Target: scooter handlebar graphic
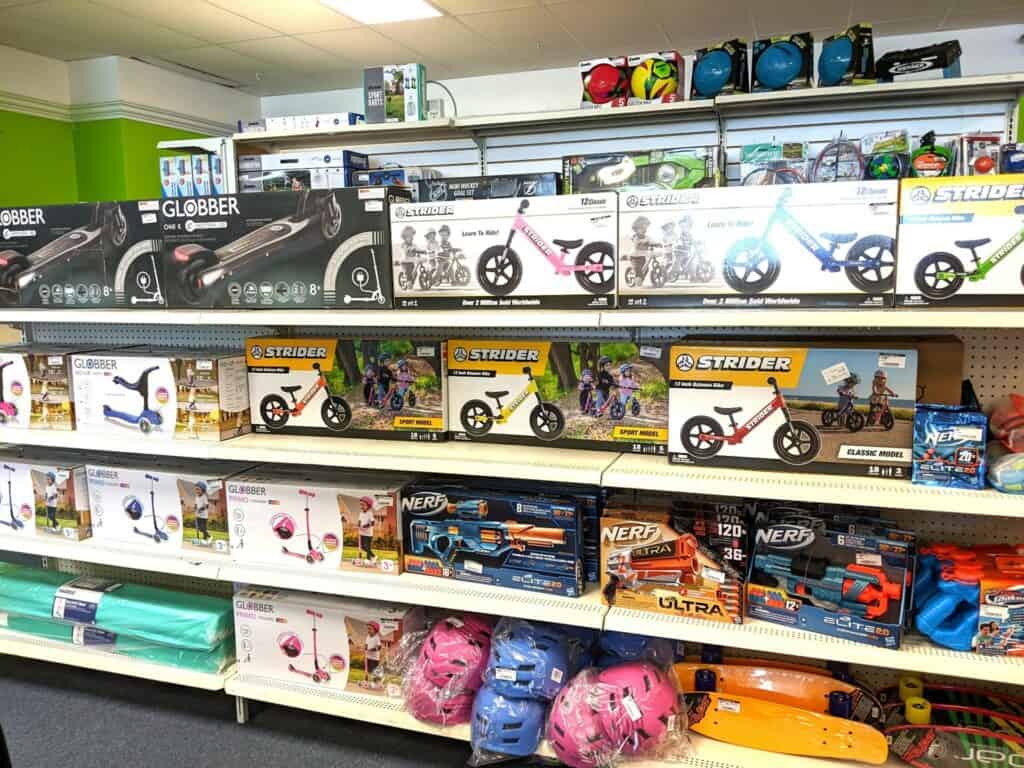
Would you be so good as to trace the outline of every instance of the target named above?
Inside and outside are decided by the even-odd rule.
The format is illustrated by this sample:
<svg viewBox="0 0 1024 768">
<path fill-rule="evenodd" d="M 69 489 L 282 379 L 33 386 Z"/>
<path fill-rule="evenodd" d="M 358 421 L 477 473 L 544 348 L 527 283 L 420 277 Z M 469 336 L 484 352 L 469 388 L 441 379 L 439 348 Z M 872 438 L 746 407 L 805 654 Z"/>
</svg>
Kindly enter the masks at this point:
<svg viewBox="0 0 1024 768">
<path fill-rule="evenodd" d="M 152 475 L 147 473 L 146 475 L 145 473 L 145 478 L 154 482 L 159 482 L 159 477 Z"/>
<path fill-rule="evenodd" d="M 13 472 L 16 471 L 15 468 L 9 465 L 5 464 L 3 464 L 3 469 Z"/>
<path fill-rule="evenodd" d="M 298 492 L 301 495 L 308 498 L 315 498 L 317 494 L 315 492 L 303 489 L 299 489 Z"/>
</svg>

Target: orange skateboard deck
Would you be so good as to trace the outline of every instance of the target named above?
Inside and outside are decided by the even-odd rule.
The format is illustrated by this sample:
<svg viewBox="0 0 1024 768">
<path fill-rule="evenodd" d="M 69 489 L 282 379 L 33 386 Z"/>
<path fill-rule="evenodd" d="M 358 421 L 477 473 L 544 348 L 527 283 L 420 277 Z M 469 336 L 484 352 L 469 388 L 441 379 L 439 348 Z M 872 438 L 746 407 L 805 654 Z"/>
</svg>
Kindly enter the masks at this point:
<svg viewBox="0 0 1024 768">
<path fill-rule="evenodd" d="M 829 707 L 834 694 L 844 694 L 849 697 L 849 710 L 842 717 L 877 726 L 883 725 L 883 708 L 872 693 L 856 685 L 821 674 L 794 669 L 726 664 L 721 665 L 681 662 L 673 666 L 681 691 L 700 691 L 696 679 L 699 672 L 713 675 L 715 680 L 714 691 L 721 694 L 751 697 L 799 708 L 822 714 L 837 714 Z"/>
<path fill-rule="evenodd" d="M 829 676 L 830 672 L 827 668 L 774 659 L 768 659 L 741 657 L 723 657 L 721 663 L 734 666 L 755 666 L 778 669 L 785 669 Z M 687 655 L 683 660 L 687 662 L 696 663 L 701 663 L 701 655 Z"/>
<path fill-rule="evenodd" d="M 868 725 L 765 700 L 714 693 L 685 693 L 690 728 L 695 732 L 710 738 L 736 745 L 770 752 L 811 757 L 854 760 L 876 765 L 882 765 L 888 758 L 888 745 L 884 734 Z"/>
</svg>

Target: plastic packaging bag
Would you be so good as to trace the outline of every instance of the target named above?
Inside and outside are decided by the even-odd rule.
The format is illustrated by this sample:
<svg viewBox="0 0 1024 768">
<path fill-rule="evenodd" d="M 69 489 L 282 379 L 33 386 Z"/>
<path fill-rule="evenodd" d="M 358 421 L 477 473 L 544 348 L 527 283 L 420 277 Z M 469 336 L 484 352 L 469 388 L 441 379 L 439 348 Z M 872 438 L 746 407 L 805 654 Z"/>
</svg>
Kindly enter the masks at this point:
<svg viewBox="0 0 1024 768">
<path fill-rule="evenodd" d="M 666 668 L 675 661 L 675 648 L 673 642 L 664 638 L 658 638 L 616 631 L 601 632 L 598 644 L 599 653 L 597 666 L 603 668 L 629 661 L 645 660 Z"/>
<path fill-rule="evenodd" d="M 515 699 L 527 698 L 549 700 L 554 698 L 570 677 L 570 650 L 567 638 L 557 626 L 515 619 L 504 618 L 497 625 L 492 639 L 489 662 L 484 672 L 484 682 L 504 697 Z"/>
<path fill-rule="evenodd" d="M 535 699 L 513 699 L 505 697 L 487 685 L 478 691 L 473 704 L 471 726 L 471 743 L 474 751 L 468 765 L 479 766 L 507 760 L 509 756 L 524 757 L 534 754 L 540 745 L 546 726 L 548 702 Z"/>
</svg>

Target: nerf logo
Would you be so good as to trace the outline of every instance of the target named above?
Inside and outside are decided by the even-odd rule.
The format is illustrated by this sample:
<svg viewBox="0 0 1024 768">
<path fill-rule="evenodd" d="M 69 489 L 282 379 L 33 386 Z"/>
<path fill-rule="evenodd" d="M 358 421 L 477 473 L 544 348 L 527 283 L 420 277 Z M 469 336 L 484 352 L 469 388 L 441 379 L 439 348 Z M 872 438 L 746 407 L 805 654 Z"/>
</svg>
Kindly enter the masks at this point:
<svg viewBox="0 0 1024 768">
<path fill-rule="evenodd" d="M 695 360 L 690 354 L 684 354 L 677 355 L 675 363 L 679 371 L 685 372 L 695 369 L 701 371 L 742 371 L 789 372 L 792 367 L 792 359 L 788 357 L 729 355 L 702 355 Z"/>
<path fill-rule="evenodd" d="M 467 349 L 460 347 L 453 352 L 454 359 L 459 362 L 539 362 L 540 355 L 538 350 L 525 348 L 471 348 Z"/>
<path fill-rule="evenodd" d="M 812 543 L 815 537 L 813 529 L 791 524 L 781 524 L 758 530 L 756 534 L 756 544 L 762 544 L 773 549 L 784 550 L 791 550 L 804 548 Z"/>
<path fill-rule="evenodd" d="M 631 545 L 650 541 L 659 535 L 659 526 L 651 523 L 632 523 L 620 525 L 614 525 L 604 529 L 603 538 L 605 542 L 610 544 Z"/>
<path fill-rule="evenodd" d="M 278 358 L 301 359 L 325 359 L 328 355 L 327 348 L 323 346 L 271 346 L 261 347 L 255 344 L 250 351 L 250 355 L 255 359 L 274 359 Z"/>
<path fill-rule="evenodd" d="M 0 211 L 0 226 L 42 225 L 46 223 L 42 208 L 28 208 L 26 209 L 9 209 Z"/>
<path fill-rule="evenodd" d="M 183 218 L 195 216 L 220 216 L 239 215 L 238 201 L 235 197 L 225 196 L 186 199 L 176 198 L 163 201 L 161 211 L 165 218 Z"/>
<path fill-rule="evenodd" d="M 432 515 L 448 509 L 448 499 L 444 493 L 424 491 L 405 496 L 401 500 L 401 509 L 403 513 L 418 515 Z"/>
</svg>

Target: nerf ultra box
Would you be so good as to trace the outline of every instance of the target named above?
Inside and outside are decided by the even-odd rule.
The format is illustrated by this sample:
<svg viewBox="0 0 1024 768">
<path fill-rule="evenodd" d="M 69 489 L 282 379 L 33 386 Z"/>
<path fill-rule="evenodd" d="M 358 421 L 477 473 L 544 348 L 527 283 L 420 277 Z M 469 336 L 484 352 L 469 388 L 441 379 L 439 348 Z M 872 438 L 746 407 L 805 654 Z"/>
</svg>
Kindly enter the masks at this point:
<svg viewBox="0 0 1024 768">
<path fill-rule="evenodd" d="M 895 478 L 908 477 L 911 463 L 913 406 L 917 382 L 917 351 L 905 344 L 884 348 L 849 348 L 822 346 L 769 346 L 756 343 L 719 345 L 683 342 L 671 348 L 669 407 L 669 458 L 674 463 L 719 465 L 751 469 L 798 470 Z"/>
<path fill-rule="evenodd" d="M 435 340 L 391 339 L 283 338 L 253 338 L 246 341 L 249 391 L 255 432 L 375 438 L 434 442 L 447 439 L 447 416 L 445 343 Z"/>
<path fill-rule="evenodd" d="M 425 623 L 424 608 L 309 593 L 244 587 L 235 592 L 234 599 L 235 634 L 239 679 L 248 682 L 269 682 L 311 688 L 319 696 L 337 696 L 346 692 L 393 698 L 402 697 L 402 674 L 388 671 L 398 665 L 387 663 L 397 656 L 403 636 L 423 630 Z"/>
<path fill-rule="evenodd" d="M 606 605 L 730 623 L 742 623 L 747 559 L 747 516 L 729 504 L 692 502 L 676 506 L 666 497 L 655 503 L 638 503 L 627 496 L 609 498 L 601 520 L 602 597 Z"/>
<path fill-rule="evenodd" d="M 448 341 L 447 383 L 453 438 L 517 444 L 543 444 L 561 447 L 659 454 L 666 453 L 668 348 L 658 345 L 638 345 L 626 342 L 470 340 L 462 339 Z"/>
<path fill-rule="evenodd" d="M 2 430 L 27 428 L 66 431 L 75 429 L 71 356 L 83 348 L 36 344 L 23 344 L 0 348 L 0 423 Z"/>
<path fill-rule="evenodd" d="M 901 306 L 943 305 L 952 306 L 1024 306 L 1024 211 L 1024 173 L 1008 175 L 904 179 L 901 183 L 898 247 L 899 257 L 896 285 L 896 305 Z"/>
<path fill-rule="evenodd" d="M 537 592 L 579 597 L 583 590 L 583 532 L 579 506 L 572 497 L 496 491 L 469 484 L 426 483 L 408 485 L 401 498 L 405 571 Z"/>
<path fill-rule="evenodd" d="M 396 576 L 401 570 L 401 532 L 398 522 L 398 493 L 409 477 L 389 473 L 345 472 L 265 465 L 232 477 L 226 484 L 230 513 L 230 547 L 232 559 L 237 562 L 268 565 L 315 574 L 340 571 L 370 571 Z"/>
<path fill-rule="evenodd" d="M 767 521 L 756 528 L 747 589 L 747 615 L 753 618 L 885 648 L 899 648 L 902 638 L 907 600 L 908 570 L 912 567 L 910 544 L 798 522 Z"/>
</svg>

